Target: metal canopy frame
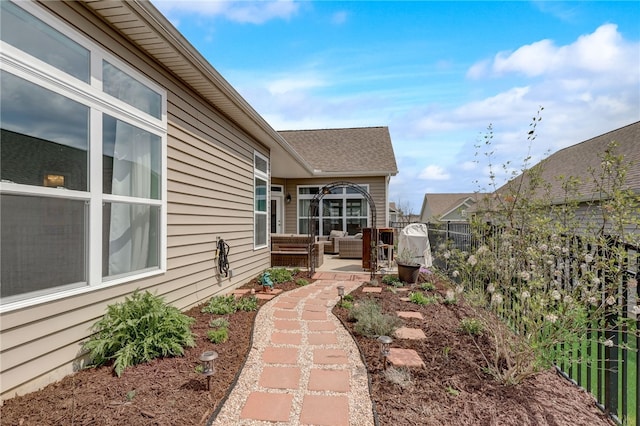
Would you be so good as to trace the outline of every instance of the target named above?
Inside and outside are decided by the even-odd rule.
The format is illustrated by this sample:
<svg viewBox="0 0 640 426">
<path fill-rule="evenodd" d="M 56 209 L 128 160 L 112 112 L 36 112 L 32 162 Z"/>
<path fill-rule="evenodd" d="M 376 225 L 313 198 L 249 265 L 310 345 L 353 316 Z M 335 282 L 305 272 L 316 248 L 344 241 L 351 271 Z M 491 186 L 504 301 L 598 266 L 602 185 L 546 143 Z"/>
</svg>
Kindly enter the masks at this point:
<svg viewBox="0 0 640 426">
<path fill-rule="evenodd" d="M 370 249 L 371 253 L 370 262 L 371 279 L 374 279 L 377 268 L 377 251 L 378 231 L 376 225 L 376 210 L 374 201 L 370 194 L 361 186 L 351 182 L 345 181 L 338 181 L 326 185 L 321 188 L 318 194 L 316 194 L 311 201 L 308 212 L 309 240 L 310 247 L 309 252 L 310 259 L 308 264 L 310 265 L 309 274 L 310 278 L 315 272 L 316 263 L 315 246 L 315 241 L 317 236 L 318 230 L 315 223 L 314 217 L 319 216 L 319 211 L 320 203 L 324 196 L 331 194 L 333 189 L 338 188 L 349 188 L 354 190 L 364 196 L 368 203 L 371 212 L 372 230 Z"/>
</svg>

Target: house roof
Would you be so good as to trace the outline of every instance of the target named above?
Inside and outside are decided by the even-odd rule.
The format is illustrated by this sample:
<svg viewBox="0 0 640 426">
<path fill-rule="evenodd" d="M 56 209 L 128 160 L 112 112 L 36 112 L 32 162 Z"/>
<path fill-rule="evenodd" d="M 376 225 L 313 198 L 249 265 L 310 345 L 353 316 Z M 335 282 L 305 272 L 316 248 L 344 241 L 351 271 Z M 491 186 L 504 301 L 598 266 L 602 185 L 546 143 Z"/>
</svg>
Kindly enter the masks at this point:
<svg viewBox="0 0 640 426">
<path fill-rule="evenodd" d="M 544 181 L 550 184 L 551 198 L 553 202 L 562 202 L 564 191 L 561 184 L 557 177 L 561 176 L 578 178 L 580 182 L 578 198 L 582 201 L 586 201 L 601 198 L 594 180 L 594 173 L 597 178 L 601 172 L 601 160 L 611 142 L 616 142 L 615 155 L 624 155 L 624 163 L 629 165 L 627 172 L 626 181 L 627 188 L 631 189 L 640 195 L 640 121 L 639 121 L 558 151 L 533 167 L 542 167 L 541 177 Z M 521 174 L 500 188 L 495 192 L 500 193 L 507 192 L 511 186 L 527 178 L 527 174 Z M 543 196 L 542 189 L 538 195 Z"/>
<path fill-rule="evenodd" d="M 137 0 L 83 0 L 86 7 L 155 60 L 165 67 L 167 71 L 193 89 L 224 115 L 257 140 L 271 150 L 271 166 L 274 174 L 285 174 L 289 177 L 310 177 L 313 173 L 313 169 L 306 160 L 297 153 L 249 104 L 154 6 L 149 1 Z"/>
<path fill-rule="evenodd" d="M 431 218 L 439 218 L 453 210 L 470 198 L 477 202 L 485 194 L 475 193 L 435 193 L 431 194 L 425 194 L 420 216 L 421 221 L 426 221 Z"/>
<path fill-rule="evenodd" d="M 315 175 L 365 176 L 380 175 L 396 175 L 398 171 L 388 127 L 366 127 L 364 128 L 326 129 L 316 130 L 291 130 L 279 132 L 295 150 L 312 165 Z"/>
</svg>

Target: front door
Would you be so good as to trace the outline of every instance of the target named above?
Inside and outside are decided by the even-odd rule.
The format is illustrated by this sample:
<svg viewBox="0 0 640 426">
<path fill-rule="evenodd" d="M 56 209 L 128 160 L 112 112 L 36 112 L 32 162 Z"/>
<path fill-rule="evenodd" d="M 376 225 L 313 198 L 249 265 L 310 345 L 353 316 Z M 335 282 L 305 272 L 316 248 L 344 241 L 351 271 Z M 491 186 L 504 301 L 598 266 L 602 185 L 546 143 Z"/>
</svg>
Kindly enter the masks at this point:
<svg viewBox="0 0 640 426">
<path fill-rule="evenodd" d="M 279 234 L 283 232 L 283 210 L 283 190 L 281 186 L 277 185 L 272 185 L 271 189 L 270 208 L 270 232 Z"/>
</svg>

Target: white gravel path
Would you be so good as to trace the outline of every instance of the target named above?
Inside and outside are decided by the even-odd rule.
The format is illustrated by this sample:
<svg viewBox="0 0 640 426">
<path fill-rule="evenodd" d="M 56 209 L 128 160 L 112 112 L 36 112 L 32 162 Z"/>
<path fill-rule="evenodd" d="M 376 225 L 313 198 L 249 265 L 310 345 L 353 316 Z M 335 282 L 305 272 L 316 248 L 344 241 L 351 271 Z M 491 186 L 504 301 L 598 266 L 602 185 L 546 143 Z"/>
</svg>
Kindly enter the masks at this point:
<svg viewBox="0 0 640 426">
<path fill-rule="evenodd" d="M 327 391 L 311 391 L 307 389 L 311 368 L 347 369 L 350 373 L 350 388 L 347 394 L 349 405 L 349 424 L 363 426 L 374 425 L 371 399 L 369 393 L 367 373 L 356 345 L 348 332 L 330 311 L 339 299 L 337 295 L 337 285 L 343 285 L 347 294 L 362 283 L 351 281 L 318 280 L 310 285 L 279 295 L 262 306 L 257 315 L 254 328 L 253 345 L 245 365 L 237 382 L 229 397 L 215 419 L 213 425 L 267 425 L 272 426 L 289 425 L 294 426 L 301 425 L 300 418 L 304 395 L 344 395 L 346 394 Z M 265 347 L 294 347 L 299 349 L 298 362 L 297 366 L 302 370 L 298 389 L 276 389 L 261 387 L 258 383 L 264 364 L 262 357 Z M 248 397 L 253 392 L 282 393 L 293 395 L 292 407 L 288 422 L 275 422 L 241 418 L 241 413 Z M 301 345 L 275 344 L 271 342 L 271 335 L 274 328 L 274 314 L 278 300 L 289 300 L 299 297 L 294 309 L 301 324 L 301 330 L 291 331 L 301 333 Z M 327 320 L 335 324 L 337 344 L 323 345 L 309 345 L 308 338 L 310 321 L 301 319 L 306 303 L 313 303 L 326 308 Z M 317 349 L 340 349 L 346 352 L 349 362 L 345 365 L 318 365 L 313 363 L 313 351 Z"/>
</svg>

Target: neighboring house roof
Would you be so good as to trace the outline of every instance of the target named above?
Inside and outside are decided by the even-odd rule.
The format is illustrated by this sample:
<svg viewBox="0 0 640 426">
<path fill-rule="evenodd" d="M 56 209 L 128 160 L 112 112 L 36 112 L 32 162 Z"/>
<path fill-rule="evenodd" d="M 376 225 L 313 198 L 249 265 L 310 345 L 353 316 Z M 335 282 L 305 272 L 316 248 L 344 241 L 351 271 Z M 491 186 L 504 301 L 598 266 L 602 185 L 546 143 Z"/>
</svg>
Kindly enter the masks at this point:
<svg viewBox="0 0 640 426">
<path fill-rule="evenodd" d="M 433 194 L 425 194 L 421 210 L 420 217 L 421 222 L 427 222 L 434 219 L 439 220 L 462 205 L 468 205 L 475 204 L 479 199 L 485 195 L 480 193 L 437 193 Z"/>
<path fill-rule="evenodd" d="M 397 207 L 395 202 L 389 202 L 389 212 L 392 213 L 397 213 L 398 211 Z"/>
<path fill-rule="evenodd" d="M 365 176 L 396 175 L 398 171 L 388 127 L 366 127 L 363 128 L 325 129 L 317 130 L 291 130 L 279 132 L 295 150 L 313 167 L 314 175 Z"/>
<path fill-rule="evenodd" d="M 309 177 L 313 175 L 313 169 L 304 158 L 299 155 L 249 104 L 154 6 L 149 1 L 131 0 L 90 1 L 85 0 L 83 4 L 111 26 L 123 34 L 140 49 L 165 66 L 166 70 L 189 86 L 233 122 L 271 150 L 271 165 L 273 173 L 296 177 Z"/>
<path fill-rule="evenodd" d="M 624 155 L 624 163 L 629 164 L 626 179 L 627 188 L 640 194 L 640 121 L 560 150 L 532 167 L 542 167 L 541 178 L 547 183 L 551 185 L 550 194 L 552 202 L 559 203 L 564 200 L 564 192 L 561 182 L 556 178 L 560 176 L 578 178 L 581 182 L 578 196 L 580 201 L 587 201 L 602 198 L 594 181 L 594 176 L 600 176 L 601 170 L 601 160 L 611 142 L 616 142 L 617 146 L 614 152 L 615 155 Z M 501 187 L 495 192 L 500 193 L 506 193 L 512 185 L 516 185 L 523 179 L 527 179 L 527 173 L 520 175 Z M 537 195 L 546 196 L 541 189 Z"/>
</svg>

